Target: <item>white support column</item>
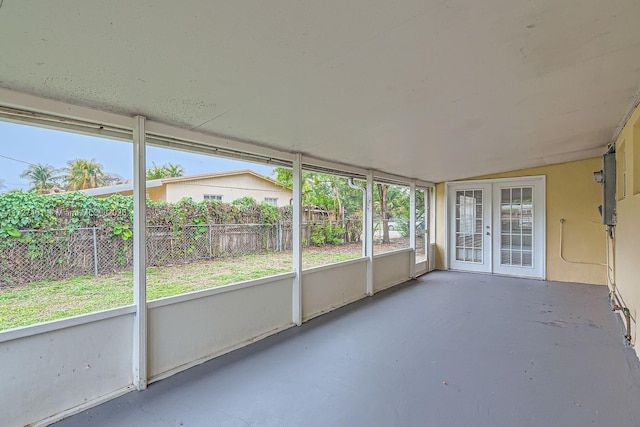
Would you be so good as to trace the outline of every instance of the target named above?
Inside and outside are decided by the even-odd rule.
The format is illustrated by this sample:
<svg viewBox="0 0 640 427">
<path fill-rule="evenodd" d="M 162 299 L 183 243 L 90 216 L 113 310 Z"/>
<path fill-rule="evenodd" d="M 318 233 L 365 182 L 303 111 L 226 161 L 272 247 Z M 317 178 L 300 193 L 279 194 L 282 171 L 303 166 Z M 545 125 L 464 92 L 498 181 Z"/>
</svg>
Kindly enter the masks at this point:
<svg viewBox="0 0 640 427">
<path fill-rule="evenodd" d="M 368 259 L 367 266 L 366 289 L 366 293 L 370 296 L 374 294 L 373 260 L 373 241 L 374 237 L 373 232 L 373 194 L 374 188 L 373 175 L 373 171 L 369 170 L 367 174 L 366 193 L 366 203 L 365 212 L 366 232 L 364 237 L 366 240 L 366 253 L 365 255 Z"/>
<path fill-rule="evenodd" d="M 293 281 L 292 300 L 292 322 L 299 326 L 302 324 L 302 241 L 301 237 L 302 223 L 302 183 L 301 154 L 296 154 L 293 164 L 293 254 L 293 269 L 295 276 Z"/>
<path fill-rule="evenodd" d="M 425 225 L 428 226 L 428 232 L 425 236 L 425 249 L 427 257 L 427 266 L 429 271 L 431 271 L 431 265 L 435 266 L 435 260 L 430 259 L 436 254 L 431 254 L 430 251 L 431 244 L 435 237 L 436 228 L 435 213 L 435 202 L 436 198 L 435 191 L 435 187 L 430 187 L 426 190 L 425 197 Z"/>
<path fill-rule="evenodd" d="M 367 237 L 369 233 L 367 228 L 366 213 L 367 199 L 366 188 L 361 189 L 363 194 L 361 207 L 362 209 L 362 214 L 361 237 L 362 235 L 361 256 L 363 257 L 367 257 L 367 241 L 368 237 Z"/>
<path fill-rule="evenodd" d="M 362 237 L 361 241 L 362 245 L 361 257 L 366 257 L 366 245 L 367 227 L 364 213 L 366 210 L 367 201 L 366 194 L 366 188 L 360 186 L 355 184 L 351 177 L 348 181 L 348 185 L 352 188 L 362 192 L 362 197 L 361 208 L 363 213 L 362 224 L 362 228 L 361 233 Z"/>
<path fill-rule="evenodd" d="M 410 278 L 416 278 L 416 267 L 415 258 L 416 250 L 416 187 L 415 180 L 412 180 L 410 184 L 410 210 L 409 225 L 410 247 L 412 250 L 409 273 Z"/>
<path fill-rule="evenodd" d="M 133 175 L 134 185 L 133 194 L 134 198 L 133 227 L 133 277 L 134 303 L 136 307 L 136 314 L 134 322 L 133 341 L 133 384 L 139 391 L 147 388 L 147 316 L 146 293 L 146 195 L 145 118 L 141 116 L 136 116 L 133 134 Z"/>
</svg>

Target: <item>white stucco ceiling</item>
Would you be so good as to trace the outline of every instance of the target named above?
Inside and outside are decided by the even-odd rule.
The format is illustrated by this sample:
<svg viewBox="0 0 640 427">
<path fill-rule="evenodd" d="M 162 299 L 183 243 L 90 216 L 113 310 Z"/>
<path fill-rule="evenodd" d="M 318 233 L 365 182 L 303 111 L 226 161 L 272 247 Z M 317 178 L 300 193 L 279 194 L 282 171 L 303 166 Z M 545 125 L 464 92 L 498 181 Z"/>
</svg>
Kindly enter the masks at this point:
<svg viewBox="0 0 640 427">
<path fill-rule="evenodd" d="M 296 151 L 322 158 L 430 181 L 440 181 L 591 157 L 600 154 L 632 103 L 640 84 L 640 1 L 636 0 L 462 0 L 236 1 L 184 0 L 178 1 L 132 0 L 0 0 L 0 87 L 118 113 L 141 114 L 158 121 Z"/>
</svg>

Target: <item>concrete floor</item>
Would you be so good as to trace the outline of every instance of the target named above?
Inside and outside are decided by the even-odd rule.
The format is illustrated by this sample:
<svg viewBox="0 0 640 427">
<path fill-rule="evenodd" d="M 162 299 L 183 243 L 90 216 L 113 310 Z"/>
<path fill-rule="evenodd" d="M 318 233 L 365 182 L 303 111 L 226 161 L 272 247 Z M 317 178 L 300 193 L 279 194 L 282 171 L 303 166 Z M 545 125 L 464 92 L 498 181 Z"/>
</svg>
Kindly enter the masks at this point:
<svg viewBox="0 0 640 427">
<path fill-rule="evenodd" d="M 606 287 L 447 272 L 435 272 L 414 281 L 336 311 L 289 330 L 151 385 L 145 392 L 134 392 L 57 423 L 56 427 L 71 426 L 505 426 L 640 426 L 640 370 L 634 351 L 624 345 L 622 324 L 609 309 Z"/>
</svg>

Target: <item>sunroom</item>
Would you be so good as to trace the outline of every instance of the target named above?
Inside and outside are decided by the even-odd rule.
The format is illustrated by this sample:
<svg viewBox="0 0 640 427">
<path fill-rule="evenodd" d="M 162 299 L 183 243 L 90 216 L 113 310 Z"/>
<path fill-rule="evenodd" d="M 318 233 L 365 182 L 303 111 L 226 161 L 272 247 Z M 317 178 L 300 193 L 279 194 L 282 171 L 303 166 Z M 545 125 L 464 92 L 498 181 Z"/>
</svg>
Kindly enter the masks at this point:
<svg viewBox="0 0 640 427">
<path fill-rule="evenodd" d="M 349 315 L 395 300 L 386 316 L 402 312 L 401 292 L 415 288 L 417 303 L 456 323 L 460 315 L 454 298 L 422 287 L 450 282 L 472 296 L 467 279 L 477 284 L 476 306 L 490 326 L 495 306 L 484 300 L 496 282 L 516 318 L 529 305 L 509 289 L 535 289 L 545 305 L 558 289 L 571 291 L 553 300 L 568 310 L 562 319 L 541 308 L 535 321 L 556 328 L 590 326 L 589 310 L 573 325 L 565 316 L 603 306 L 615 328 L 599 327 L 620 351 L 608 361 L 605 351 L 584 366 L 613 363 L 611 378 L 631 378 L 616 393 L 637 400 L 637 359 L 619 363 L 635 347 L 640 245 L 640 5 L 633 1 L 561 3 L 445 2 L 251 2 L 46 2 L 5 0 L 0 2 L 0 170 L 5 200 L 0 217 L 0 287 L 7 308 L 37 297 L 39 313 L 51 311 L 52 300 L 68 298 L 61 288 L 74 286 L 88 308 L 81 314 L 57 314 L 55 320 L 11 324 L 0 333 L 0 425 L 47 425 L 125 395 L 146 395 L 170 379 L 285 339 L 305 335 L 323 322 L 349 322 Z M 204 201 L 174 205 L 153 201 L 148 171 L 162 161 L 181 163 L 185 157 L 202 167 L 192 173 L 214 173 L 222 160 L 229 170 L 254 166 L 263 176 L 281 170 L 292 196 L 288 207 L 221 207 L 218 189 L 198 189 Z M 53 163 L 65 149 L 66 160 L 110 156 L 134 194 L 112 199 L 75 195 L 76 188 L 50 195 L 11 186 L 20 178 L 11 168 Z M 334 212 L 317 212 L 304 201 L 318 189 L 349 195 Z M 322 410 L 280 419 L 280 423 L 364 422 L 373 418 L 322 418 Z M 390 344 L 403 348 L 392 336 L 406 333 L 409 341 L 420 335 L 399 321 L 397 330 L 382 328 Z M 105 307 L 91 304 L 111 296 L 105 288 L 126 296 Z M 418 418 L 388 417 L 380 420 L 418 425 Z M 35 200 L 62 200 L 40 210 L 28 204 Z M 438 311 L 428 298 L 443 297 L 449 309 Z M 49 220 L 56 211 L 56 227 L 45 229 L 37 214 Z M 583 291 L 601 299 L 601 304 L 581 303 Z M 248 423 L 276 425 L 275 419 L 255 417 Z M 403 201 L 392 219 L 390 196 Z M 271 256 L 250 273 L 257 255 Z M 261 206 L 274 202 L 274 196 L 260 193 Z M 484 413 L 485 420 L 499 424 L 501 416 Z M 441 387 L 450 386 L 448 378 L 431 378 Z M 331 242 L 350 251 L 336 255 Z M 22 141 L 11 132 L 34 135 Z M 320 229 L 314 220 L 327 216 Z M 370 385 L 353 380 L 353 388 Z M 171 291 L 158 292 L 160 282 Z M 372 392 L 371 401 L 385 398 Z"/>
</svg>

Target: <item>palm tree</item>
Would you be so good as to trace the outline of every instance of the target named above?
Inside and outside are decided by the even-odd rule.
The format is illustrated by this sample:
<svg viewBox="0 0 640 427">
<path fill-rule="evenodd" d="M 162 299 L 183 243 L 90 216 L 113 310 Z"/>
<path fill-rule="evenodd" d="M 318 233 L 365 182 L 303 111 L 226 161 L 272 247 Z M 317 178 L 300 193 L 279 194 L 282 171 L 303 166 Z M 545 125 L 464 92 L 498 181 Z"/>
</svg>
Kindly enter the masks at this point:
<svg viewBox="0 0 640 427">
<path fill-rule="evenodd" d="M 178 164 L 166 163 L 168 164 L 163 165 L 168 177 L 179 177 L 184 175 L 184 167 Z"/>
<path fill-rule="evenodd" d="M 68 167 L 65 169 L 66 175 L 64 179 L 68 190 L 80 190 L 99 187 L 105 185 L 105 180 L 106 176 L 103 170 L 103 166 L 95 161 L 95 159 L 88 160 L 84 159 L 75 159 L 67 162 Z"/>
<path fill-rule="evenodd" d="M 169 163 L 159 166 L 152 162 L 152 167 L 148 168 L 146 172 L 146 176 L 147 180 L 159 179 L 163 178 L 174 177 L 179 177 L 184 175 L 184 170 L 183 166 L 175 164 Z"/>
<path fill-rule="evenodd" d="M 41 194 L 47 194 L 56 184 L 59 177 L 57 176 L 58 170 L 53 167 L 53 166 L 45 164 L 33 164 L 19 176 L 23 178 L 29 178 L 32 187 L 31 190 L 34 190 Z"/>
<path fill-rule="evenodd" d="M 161 166 L 157 166 L 154 161 L 153 163 L 152 161 L 152 167 L 148 168 L 146 172 L 146 180 L 160 179 L 165 177 L 164 172 L 165 174 L 164 168 Z"/>
</svg>

